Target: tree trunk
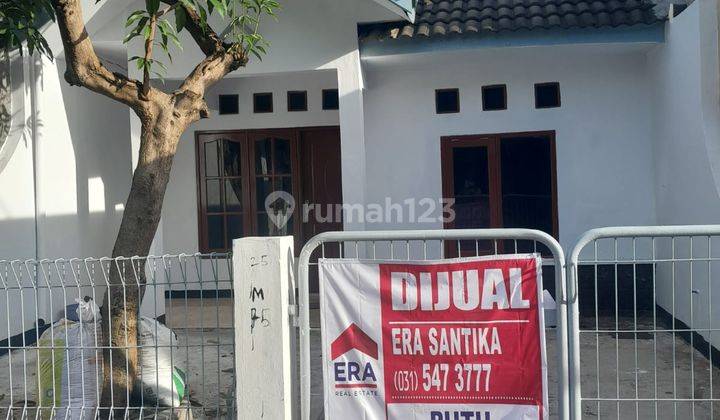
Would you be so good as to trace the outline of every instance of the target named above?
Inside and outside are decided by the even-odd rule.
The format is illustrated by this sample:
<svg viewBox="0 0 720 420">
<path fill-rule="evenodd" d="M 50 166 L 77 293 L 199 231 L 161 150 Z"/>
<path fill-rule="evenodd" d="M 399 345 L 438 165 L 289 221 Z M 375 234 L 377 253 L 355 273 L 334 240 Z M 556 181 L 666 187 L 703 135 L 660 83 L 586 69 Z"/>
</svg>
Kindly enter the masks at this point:
<svg viewBox="0 0 720 420">
<path fill-rule="evenodd" d="M 114 262 L 110 272 L 109 285 L 102 308 L 103 364 L 104 379 L 100 404 L 104 418 L 112 414 L 116 417 L 125 418 L 138 372 L 138 327 L 139 311 L 145 287 L 145 261 L 128 262 Z M 118 235 L 113 250 L 112 258 L 139 256 L 144 257 L 148 254 L 160 220 L 163 200 L 179 138 L 186 125 L 175 115 L 166 116 L 150 113 L 151 117 L 145 117 L 142 125 L 141 140 L 138 163 L 136 167 Z"/>
</svg>

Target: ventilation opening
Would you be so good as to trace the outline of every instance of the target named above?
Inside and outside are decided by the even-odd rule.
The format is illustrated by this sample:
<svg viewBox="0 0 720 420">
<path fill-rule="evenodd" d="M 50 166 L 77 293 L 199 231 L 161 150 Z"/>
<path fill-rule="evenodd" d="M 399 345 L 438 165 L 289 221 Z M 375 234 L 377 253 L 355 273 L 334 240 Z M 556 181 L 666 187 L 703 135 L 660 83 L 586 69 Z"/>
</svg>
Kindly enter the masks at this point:
<svg viewBox="0 0 720 420">
<path fill-rule="evenodd" d="M 254 113 L 269 113 L 273 112 L 273 100 L 272 93 L 256 93 L 253 95 Z"/>
<path fill-rule="evenodd" d="M 436 113 L 439 114 L 456 113 L 460 112 L 459 95 L 459 89 L 439 89 L 435 91 Z"/>
<path fill-rule="evenodd" d="M 559 82 L 551 82 L 549 83 L 541 83 L 535 84 L 535 108 L 549 108 L 560 107 L 561 103 Z"/>
<path fill-rule="evenodd" d="M 289 91 L 287 94 L 287 99 L 288 111 L 290 112 L 307 111 L 307 91 Z"/>
<path fill-rule="evenodd" d="M 219 115 L 235 114 L 239 113 L 239 95 L 219 95 Z"/>
<path fill-rule="evenodd" d="M 339 110 L 339 96 L 338 89 L 324 89 L 322 92 L 322 110 Z"/>
<path fill-rule="evenodd" d="M 507 94 L 506 85 L 491 85 L 491 86 L 482 86 L 482 102 L 483 110 L 486 111 L 503 110 L 507 109 Z"/>
</svg>

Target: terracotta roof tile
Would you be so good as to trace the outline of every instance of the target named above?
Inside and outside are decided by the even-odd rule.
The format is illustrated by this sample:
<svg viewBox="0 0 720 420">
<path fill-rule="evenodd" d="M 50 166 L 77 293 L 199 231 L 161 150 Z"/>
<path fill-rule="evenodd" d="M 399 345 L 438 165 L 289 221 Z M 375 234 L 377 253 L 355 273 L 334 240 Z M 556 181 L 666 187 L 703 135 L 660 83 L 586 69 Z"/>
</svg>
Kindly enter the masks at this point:
<svg viewBox="0 0 720 420">
<path fill-rule="evenodd" d="M 417 7 L 415 23 L 395 22 L 360 25 L 360 39 L 385 39 L 444 36 L 474 33 L 559 28 L 563 29 L 611 27 L 654 24 L 663 20 L 653 10 L 654 5 L 648 0 L 420 0 Z"/>
</svg>

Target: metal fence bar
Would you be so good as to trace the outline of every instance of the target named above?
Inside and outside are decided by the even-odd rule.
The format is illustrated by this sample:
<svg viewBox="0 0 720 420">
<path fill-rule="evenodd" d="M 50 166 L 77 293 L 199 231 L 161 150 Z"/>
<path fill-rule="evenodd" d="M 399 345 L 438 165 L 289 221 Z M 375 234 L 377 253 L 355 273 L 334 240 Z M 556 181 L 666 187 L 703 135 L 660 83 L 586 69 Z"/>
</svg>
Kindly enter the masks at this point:
<svg viewBox="0 0 720 420">
<path fill-rule="evenodd" d="M 234 377 L 234 343 L 232 305 L 221 299 L 233 299 L 231 255 L 227 254 L 180 254 L 164 256 L 11 261 L 0 260 L 0 312 L 7 318 L 0 322 L 0 360 L 0 386 L 0 418 L 96 418 L 102 408 L 120 409 L 128 416 L 167 418 L 180 415 L 202 418 L 235 418 Z M 126 393 L 127 404 L 112 403 L 110 407 L 100 407 L 101 387 L 103 379 L 103 357 L 124 354 L 135 350 L 140 354 L 135 386 Z M 108 315 L 100 310 L 109 288 L 118 289 L 119 302 L 127 304 L 130 298 L 143 296 L 143 292 L 144 297 L 136 313 L 123 313 L 125 339 L 108 348 L 104 343 L 100 317 Z M 139 333 L 137 345 L 131 345 L 128 323 L 135 316 Z M 119 284 L 110 284 L 112 270 L 119 274 Z M 84 312 L 67 305 L 85 305 L 91 308 Z M 131 369 L 127 357 L 124 362 L 126 375 Z"/>
<path fill-rule="evenodd" d="M 459 229 L 451 230 L 366 231 L 362 232 L 330 232 L 322 233 L 309 240 L 300 253 L 298 270 L 299 275 L 300 349 L 301 420 L 309 420 L 311 413 L 311 340 L 309 270 L 313 253 L 318 248 L 325 257 L 326 244 L 335 242 L 339 244 L 338 251 L 340 258 L 347 258 L 350 250 L 355 249 L 355 257 L 360 258 L 360 253 L 370 255 L 374 260 L 377 255 L 377 243 L 389 243 L 390 259 L 396 259 L 394 242 L 405 242 L 406 259 L 410 259 L 410 242 L 423 242 L 418 254 L 424 258 L 428 256 L 427 241 L 439 241 L 442 249 L 447 241 L 456 241 L 457 249 L 461 250 L 461 241 L 475 241 L 475 250 L 479 251 L 479 241 L 492 241 L 495 254 L 498 254 L 498 241 L 510 240 L 514 241 L 514 251 L 517 252 L 517 241 L 533 241 L 533 249 L 537 251 L 537 242 L 547 247 L 552 255 L 552 263 L 555 269 L 555 282 L 557 301 L 558 418 L 565 420 L 569 419 L 570 407 L 568 377 L 568 349 L 567 308 L 564 253 L 556 240 L 544 232 L 526 229 Z M 358 242 L 366 243 L 365 247 L 358 248 Z M 350 249 L 348 242 L 356 245 Z"/>
<path fill-rule="evenodd" d="M 651 404 L 655 419 L 663 413 L 661 404 L 672 404 L 672 418 L 682 417 L 677 409 L 681 403 L 689 404 L 689 416 L 697 418 L 697 403 L 708 403 L 710 419 L 714 412 L 714 404 L 720 402 L 713 391 L 713 377 L 716 373 L 713 361 L 713 332 L 719 329 L 713 327 L 712 283 L 712 264 L 720 262 L 720 256 L 713 256 L 713 238 L 720 238 L 720 225 L 684 226 L 610 227 L 590 230 L 581 237 L 571 252 L 567 267 L 570 343 L 570 365 L 571 419 L 581 419 L 583 414 L 583 402 L 592 403 L 600 418 L 602 404 L 614 404 L 616 418 L 627 418 L 629 413 L 621 411 L 621 404 L 634 404 L 634 418 L 642 418 L 641 403 Z M 601 325 L 600 301 L 599 267 L 612 266 L 614 297 L 614 329 Z M 639 326 L 639 299 L 649 305 L 647 297 L 638 292 L 638 268 L 642 265 L 651 265 L 651 284 L 646 286 L 652 294 L 652 316 L 645 315 L 647 327 Z M 619 267 L 632 264 L 632 272 L 626 280 L 632 287 L 632 313 L 627 321 L 632 328 L 622 328 L 619 300 L 627 297 L 619 294 L 619 288 L 625 286 L 619 279 Z M 601 388 L 608 383 L 600 378 L 612 370 L 613 366 L 601 366 L 601 337 L 614 340 L 615 360 L 614 397 L 609 397 Z M 634 365 L 632 385 L 634 389 L 633 396 L 623 395 L 620 374 L 623 349 L 633 353 Z M 583 358 L 590 357 L 591 352 L 583 352 L 581 337 L 583 333 L 594 334 L 595 378 L 581 376 L 581 368 L 589 366 Z M 697 353 L 707 351 L 709 378 L 709 394 L 697 395 L 699 372 L 696 366 Z M 594 296 L 594 309 L 589 317 L 594 317 L 593 329 L 582 329 L 580 296 Z M 702 319 L 708 325 L 697 325 L 698 309 L 694 303 L 699 292 L 698 284 L 705 285 L 707 292 L 707 317 Z M 650 359 L 653 364 L 650 391 L 641 393 L 641 359 Z M 593 281 L 585 286 L 595 288 L 592 294 L 584 294 L 579 272 L 580 266 L 592 266 Z M 657 366 L 672 363 L 672 387 L 661 393 L 660 375 L 665 372 Z M 661 328 L 657 310 L 665 310 L 658 299 L 668 293 L 666 307 L 670 313 L 669 327 Z M 651 358 L 638 349 L 641 334 L 652 335 Z M 671 351 L 662 351 L 658 349 L 659 335 L 671 335 Z M 678 368 L 681 354 L 689 346 L 689 366 L 682 369 Z M 688 309 L 687 326 L 677 325 L 678 311 Z M 707 346 L 699 350 L 695 334 L 707 333 Z M 620 349 L 621 338 L 633 338 L 633 347 Z M 602 244 L 612 248 L 610 257 L 598 255 Z M 668 284 L 657 284 L 660 272 L 666 273 Z M 595 387 L 593 395 L 583 395 L 582 391 L 584 386 Z M 697 280 L 699 265 L 707 277 L 707 281 Z M 678 350 L 678 334 L 689 343 Z M 682 381 L 684 377 L 689 377 L 689 391 Z M 619 251 L 618 247 L 624 245 L 632 251 Z M 687 292 L 676 296 L 676 291 Z M 644 246 L 637 245 L 644 239 Z M 682 393 L 679 384 L 685 386 Z"/>
</svg>

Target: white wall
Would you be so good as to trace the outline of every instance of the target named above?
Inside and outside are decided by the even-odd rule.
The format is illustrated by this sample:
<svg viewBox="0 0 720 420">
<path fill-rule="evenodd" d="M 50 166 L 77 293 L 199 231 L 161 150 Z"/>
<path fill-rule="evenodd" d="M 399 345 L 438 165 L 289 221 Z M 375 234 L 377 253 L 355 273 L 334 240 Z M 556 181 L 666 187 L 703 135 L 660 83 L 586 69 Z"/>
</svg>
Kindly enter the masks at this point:
<svg viewBox="0 0 720 420">
<path fill-rule="evenodd" d="M 718 29 L 716 1 L 702 0 L 695 2 L 668 24 L 666 44 L 658 47 L 648 55 L 648 67 L 653 86 L 654 121 L 653 125 L 654 153 L 656 180 L 657 224 L 707 224 L 720 223 L 720 114 L 718 78 Z M 697 327 L 708 327 L 711 318 L 715 329 L 720 321 L 720 308 L 714 304 L 713 313 L 709 314 L 709 302 L 716 298 L 720 283 L 716 273 L 720 272 L 720 264 L 700 261 L 694 263 L 660 264 L 658 268 L 658 298 L 661 305 L 675 316 L 687 324 Z M 694 257 L 707 257 L 707 239 L 697 237 L 693 245 Z M 675 252 L 678 258 L 690 257 L 690 245 L 688 241 L 678 241 Z M 713 256 L 717 258 L 720 241 L 713 242 Z M 712 340 L 715 347 L 720 346 L 720 337 L 716 333 Z M 662 251 L 667 255 L 671 254 L 670 244 L 666 244 Z M 712 269 L 712 281 L 708 283 L 708 268 Z M 675 274 L 674 299 L 673 305 L 673 273 Z M 690 294 L 691 287 L 697 291 Z"/>
<path fill-rule="evenodd" d="M 560 243 L 568 250 L 581 233 L 591 228 L 603 226 L 654 224 L 655 210 L 650 105 L 650 85 L 644 75 L 646 69 L 643 49 L 638 47 L 623 52 L 623 46 L 552 47 L 452 52 L 384 59 L 373 59 L 366 63 L 367 90 L 365 96 L 367 183 L 366 197 L 369 203 L 383 203 L 386 195 L 398 203 L 407 198 L 429 197 L 436 199 L 442 196 L 440 148 L 440 136 L 454 135 L 551 130 L 556 130 L 557 171 Z M 562 108 L 534 110 L 534 82 L 558 81 L 561 88 Z M 481 111 L 481 86 L 501 83 L 508 84 L 508 109 L 504 111 Z M 439 88 L 460 88 L 460 114 L 435 115 L 434 91 Z M 412 228 L 407 224 L 396 224 L 392 228 Z M 383 228 L 376 225 L 367 225 L 368 230 Z M 441 228 L 439 222 L 427 228 Z"/>
<path fill-rule="evenodd" d="M 0 153 L 0 192 L 0 234 L 5 240 L 0 241 L 0 260 L 6 260 L 34 258 L 36 254 L 35 241 L 35 200 L 34 196 L 32 135 L 26 128 L 26 120 L 31 117 L 30 92 L 25 83 L 29 76 L 27 70 L 32 60 L 13 54 L 9 71 L 9 75 L 3 74 L 3 77 L 9 77 L 9 93 L 11 94 L 10 125 Z"/>
<path fill-rule="evenodd" d="M 197 193 L 195 151 L 195 132 L 206 130 L 228 130 L 319 126 L 339 126 L 339 112 L 322 110 L 322 89 L 337 88 L 337 77 L 335 71 L 314 71 L 262 77 L 237 78 L 224 80 L 214 87 L 206 96 L 212 112 L 209 119 L 199 121 L 189 128 L 182 137 L 175 159 L 163 207 L 162 226 L 163 251 L 170 254 L 198 252 Z M 238 115 L 217 115 L 217 100 L 219 94 L 238 94 L 240 103 Z M 287 92 L 291 90 L 306 90 L 308 94 L 308 112 L 287 112 Z M 259 92 L 273 92 L 274 112 L 265 114 L 254 114 L 252 108 L 252 94 Z"/>
<path fill-rule="evenodd" d="M 246 68 L 241 68 L 228 77 L 236 77 L 274 73 L 280 73 L 320 69 L 337 68 L 337 59 L 357 49 L 357 23 L 374 21 L 399 20 L 398 16 L 371 0 L 288 0 L 280 2 L 282 7 L 277 14 L 277 21 L 267 17 L 261 22 L 260 31 L 271 44 L 265 57 L 260 61 L 253 57 Z M 182 32 L 183 44 L 187 46 L 181 54 L 174 54 L 174 65 L 169 67 L 168 78 L 181 79 L 203 58 L 202 54 L 188 35 Z M 211 26 L 220 31 L 225 27 L 216 15 L 211 22 Z"/>
<path fill-rule="evenodd" d="M 41 212 L 39 219 L 39 253 L 41 258 L 105 256 L 110 255 L 122 213 L 122 207 L 128 194 L 130 182 L 129 115 L 125 106 L 82 88 L 70 87 L 63 79 L 65 64 L 61 57 L 52 63 L 44 59 L 38 87 L 37 119 L 38 164 L 37 171 Z"/>
</svg>

